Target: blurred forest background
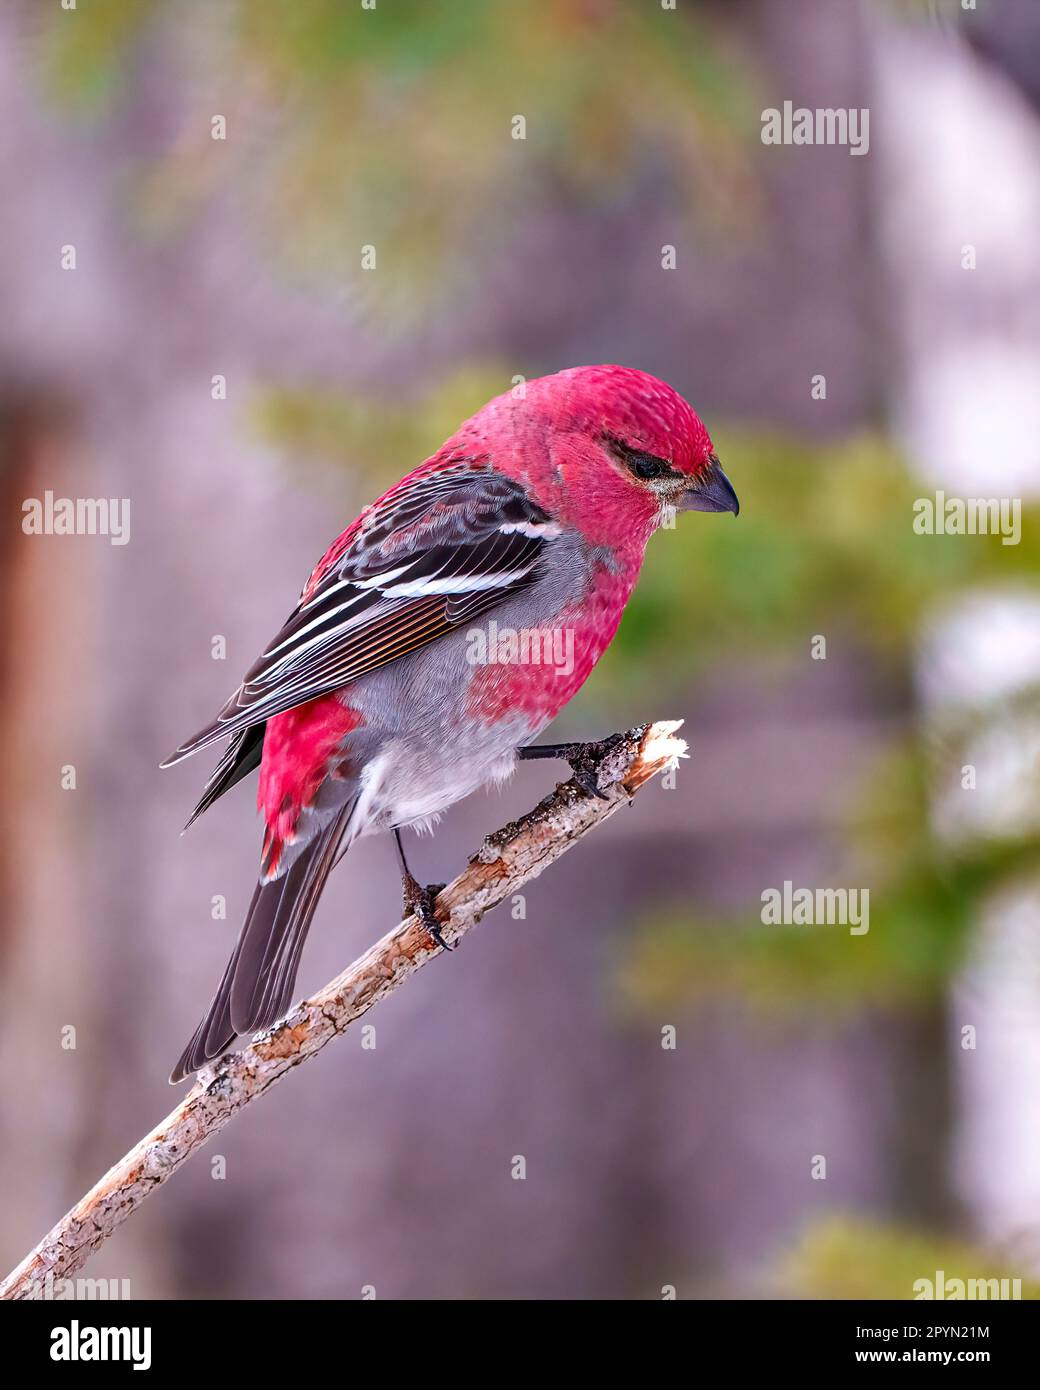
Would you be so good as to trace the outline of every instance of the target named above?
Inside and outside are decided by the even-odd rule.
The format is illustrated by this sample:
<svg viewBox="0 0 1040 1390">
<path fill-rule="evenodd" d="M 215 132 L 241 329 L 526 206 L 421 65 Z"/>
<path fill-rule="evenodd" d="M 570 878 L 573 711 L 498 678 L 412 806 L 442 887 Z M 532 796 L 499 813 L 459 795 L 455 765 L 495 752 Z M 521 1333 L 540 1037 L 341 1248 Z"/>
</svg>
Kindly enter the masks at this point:
<svg viewBox="0 0 1040 1390">
<path fill-rule="evenodd" d="M 460 420 L 513 381 L 583 362 L 620 361 L 664 376 L 698 406 L 743 504 L 739 521 L 691 516 L 657 538 L 618 641 L 556 730 L 593 737 L 649 717 L 685 717 L 693 751 L 671 791 L 658 786 L 529 889 L 523 921 L 505 911 L 373 1013 L 375 1051 L 350 1036 L 243 1116 L 111 1240 L 87 1273 L 130 1279 L 134 1297 L 499 1297 L 910 1296 L 916 1278 L 1018 1276 L 1031 1296 L 1040 1282 L 1040 708 L 1040 452 L 1040 7 L 1030 2 L 680 0 L 673 11 L 652 0 L 190 2 L 181 0 L 6 4 L 0 17 L 0 448 L 5 828 L 0 851 L 0 1262 L 6 1269 L 175 1099 L 164 1078 L 210 995 L 252 891 L 260 839 L 249 790 L 240 788 L 182 840 L 178 832 L 209 768 L 197 760 L 160 775 L 157 761 L 216 710 L 284 616 L 318 555 L 362 504 L 429 454 Z M 327 891 L 300 978 L 304 992 L 324 982 L 395 920 L 400 898 L 391 843 L 368 839 L 351 851 Z M 412 853 L 423 878 L 451 878 L 485 833 L 535 803 L 556 770 L 533 764 L 500 793 L 470 798 Z M 131 542 L 23 535 L 21 503 L 45 493 L 132 499 Z M 870 888 L 870 933 L 760 924 L 761 892 L 784 884 Z M 913 534 L 914 498 L 950 494 L 1024 497 L 1022 541 Z M 870 109 L 870 150 L 762 145 L 762 110 L 793 105 Z"/>
</svg>

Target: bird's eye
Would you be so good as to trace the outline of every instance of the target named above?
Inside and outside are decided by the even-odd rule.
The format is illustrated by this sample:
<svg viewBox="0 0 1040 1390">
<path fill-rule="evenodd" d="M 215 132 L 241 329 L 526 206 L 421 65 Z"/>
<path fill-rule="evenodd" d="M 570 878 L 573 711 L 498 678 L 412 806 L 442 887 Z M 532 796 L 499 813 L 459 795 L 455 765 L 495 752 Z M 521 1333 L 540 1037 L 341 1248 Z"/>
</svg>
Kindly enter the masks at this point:
<svg viewBox="0 0 1040 1390">
<path fill-rule="evenodd" d="M 632 470 L 640 479 L 651 479 L 659 477 L 669 472 L 669 467 L 664 461 L 648 455 L 638 455 L 629 463 Z"/>
<path fill-rule="evenodd" d="M 670 464 L 664 460 L 628 445 L 621 440 L 610 439 L 614 450 L 634 475 L 643 480 L 648 480 L 668 475 L 672 472 Z"/>
</svg>

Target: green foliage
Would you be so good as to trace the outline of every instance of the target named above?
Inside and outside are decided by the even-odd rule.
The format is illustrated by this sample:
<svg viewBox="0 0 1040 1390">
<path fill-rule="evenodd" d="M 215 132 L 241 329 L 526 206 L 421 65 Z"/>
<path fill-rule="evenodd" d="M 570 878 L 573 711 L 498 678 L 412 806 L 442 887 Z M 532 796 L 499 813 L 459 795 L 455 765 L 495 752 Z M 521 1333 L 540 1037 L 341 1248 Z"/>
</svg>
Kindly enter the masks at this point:
<svg viewBox="0 0 1040 1390">
<path fill-rule="evenodd" d="M 481 258 L 500 260 L 514 231 L 535 206 L 571 201 L 595 207 L 622 197 L 650 160 L 706 230 L 721 223 L 730 237 L 747 233 L 754 182 L 747 152 L 758 131 L 740 74 L 715 26 L 688 6 L 673 14 L 657 6 L 563 0 L 529 7 L 510 0 L 457 0 L 442 6 L 423 0 L 393 0 L 370 10 L 338 0 L 261 4 L 238 0 L 214 8 L 188 4 L 155 6 L 152 0 L 92 0 L 72 17 L 57 10 L 45 27 L 44 55 L 53 90 L 75 115 L 117 108 L 127 53 L 144 37 L 190 66 L 192 77 L 174 139 L 134 161 L 127 186 L 140 231 L 170 236 L 232 185 L 268 255 L 295 279 L 339 290 L 359 317 L 376 316 L 382 329 L 431 309 L 435 300 L 460 297 L 482 282 Z M 361 271 L 361 247 L 375 245 L 384 276 Z M 213 113 L 226 116 L 229 135 L 224 143 L 208 139 Z M 527 121 L 524 142 L 513 138 L 517 115 Z"/>
<path fill-rule="evenodd" d="M 760 889 L 742 913 L 714 922 L 679 905 L 650 911 L 633 934 L 622 977 L 623 997 L 639 1007 L 653 1008 L 718 995 L 737 996 L 759 1011 L 795 1019 L 809 1006 L 816 1017 L 839 1016 L 861 1007 L 893 1008 L 940 999 L 952 974 L 969 958 L 973 929 L 989 897 L 1011 882 L 1032 883 L 1040 856 L 1040 838 L 1027 827 L 1016 837 L 974 837 L 961 842 L 935 835 L 927 805 L 931 753 L 924 739 L 908 737 L 898 746 L 889 745 L 873 763 L 868 779 L 852 794 L 830 872 L 816 876 L 821 883 L 858 883 L 870 889 L 869 932 L 852 937 L 847 927 L 762 924 Z"/>
<path fill-rule="evenodd" d="M 1040 1298 L 1040 1284 L 1024 1275 L 1029 1262 L 1012 1251 L 1001 1253 L 904 1227 L 880 1225 L 849 1217 L 835 1216 L 811 1225 L 795 1246 L 777 1262 L 773 1279 L 778 1291 L 787 1296 L 814 1299 L 911 1300 L 915 1298 L 915 1281 L 926 1279 L 936 1283 L 939 1270 L 943 1272 L 948 1294 L 951 1280 L 1021 1279 L 1021 1298 L 1032 1300 Z"/>
<path fill-rule="evenodd" d="M 720 995 L 740 998 L 754 1009 L 795 1021 L 810 1007 L 815 1018 L 838 1017 L 867 1006 L 884 1009 L 918 1005 L 941 997 L 950 976 L 965 959 L 971 943 L 971 930 L 988 895 L 1037 863 L 1040 842 L 1030 839 L 993 845 L 961 860 L 945 860 L 936 853 L 930 862 L 916 863 L 908 854 L 889 869 L 898 873 L 895 882 L 880 892 L 871 889 L 869 933 L 852 937 L 844 926 L 763 925 L 758 902 L 744 915 L 713 921 L 679 906 L 649 913 L 635 930 L 621 977 L 623 998 L 647 1011 Z"/>
<path fill-rule="evenodd" d="M 89 114 L 99 117 L 118 97 L 134 46 L 143 30 L 159 8 L 158 0 L 90 0 L 75 11 L 64 11 L 56 0 L 48 17 L 47 76 L 52 94 L 80 117 Z"/>
</svg>

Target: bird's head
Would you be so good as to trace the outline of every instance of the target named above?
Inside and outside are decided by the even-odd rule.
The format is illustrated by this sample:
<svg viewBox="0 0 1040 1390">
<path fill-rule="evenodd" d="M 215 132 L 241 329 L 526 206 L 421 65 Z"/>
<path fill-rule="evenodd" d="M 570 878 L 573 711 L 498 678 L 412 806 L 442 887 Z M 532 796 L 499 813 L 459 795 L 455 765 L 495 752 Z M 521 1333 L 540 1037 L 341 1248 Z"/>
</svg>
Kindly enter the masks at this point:
<svg viewBox="0 0 1040 1390">
<path fill-rule="evenodd" d="M 669 385 L 645 372 L 612 364 L 573 368 L 532 381 L 490 403 L 492 432 L 513 435 L 524 479 L 550 513 L 579 526 L 591 539 L 614 546 L 628 540 L 641 542 L 674 511 L 739 512 L 739 502 L 715 455 L 709 433 L 692 406 Z"/>
</svg>

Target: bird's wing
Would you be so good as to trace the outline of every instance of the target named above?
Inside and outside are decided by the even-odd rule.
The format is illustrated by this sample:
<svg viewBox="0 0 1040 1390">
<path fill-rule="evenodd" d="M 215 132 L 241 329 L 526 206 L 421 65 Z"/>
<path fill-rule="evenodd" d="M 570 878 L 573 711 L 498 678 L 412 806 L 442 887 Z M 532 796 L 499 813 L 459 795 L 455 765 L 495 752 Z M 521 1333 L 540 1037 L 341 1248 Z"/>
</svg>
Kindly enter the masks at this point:
<svg viewBox="0 0 1040 1390">
<path fill-rule="evenodd" d="M 328 553 L 311 578 L 296 609 L 258 659 L 216 720 L 172 753 L 162 766 L 169 766 L 209 744 L 347 684 L 470 621 L 534 581 L 560 528 L 517 482 L 485 465 L 461 460 L 457 465 L 408 478 L 361 515 L 357 524 Z"/>
<path fill-rule="evenodd" d="M 266 721 L 242 729 L 232 736 L 219 762 L 207 781 L 200 798 L 184 828 L 188 829 L 213 803 L 254 770 L 260 766 L 266 726 Z"/>
</svg>

